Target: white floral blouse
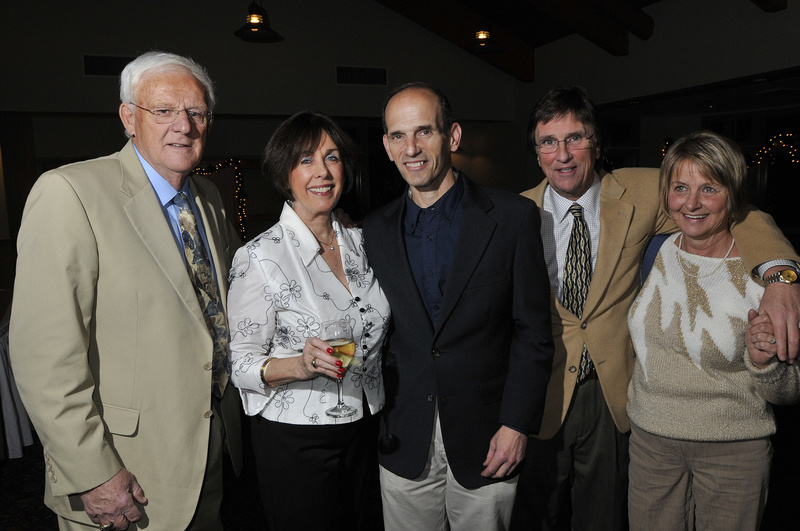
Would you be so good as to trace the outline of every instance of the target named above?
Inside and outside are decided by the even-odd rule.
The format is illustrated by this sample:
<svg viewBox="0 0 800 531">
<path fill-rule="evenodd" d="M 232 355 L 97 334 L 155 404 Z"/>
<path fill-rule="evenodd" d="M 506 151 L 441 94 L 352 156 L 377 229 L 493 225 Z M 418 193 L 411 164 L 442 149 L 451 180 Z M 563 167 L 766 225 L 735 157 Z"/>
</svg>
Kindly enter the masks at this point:
<svg viewBox="0 0 800 531">
<path fill-rule="evenodd" d="M 333 223 L 350 292 L 341 284 L 319 253 L 320 245 L 287 201 L 278 223 L 239 249 L 234 257 L 229 279 L 228 312 L 231 339 L 232 383 L 239 389 L 246 414 L 284 423 L 307 425 L 348 423 L 362 418 L 366 400 L 373 415 L 382 408 L 385 400 L 381 368 L 381 353 L 390 317 L 389 305 L 367 262 L 360 229 L 346 229 L 332 216 Z M 351 326 L 357 346 L 356 357 L 362 361 L 362 365 L 349 367 L 343 378 L 343 396 L 346 404 L 358 409 L 357 414 L 347 418 L 332 418 L 324 413 L 337 403 L 337 383 L 324 375 L 307 381 L 298 381 L 270 388 L 261 381 L 260 368 L 268 357 L 284 358 L 300 356 L 307 338 L 319 336 L 322 321 L 346 318 Z"/>
</svg>

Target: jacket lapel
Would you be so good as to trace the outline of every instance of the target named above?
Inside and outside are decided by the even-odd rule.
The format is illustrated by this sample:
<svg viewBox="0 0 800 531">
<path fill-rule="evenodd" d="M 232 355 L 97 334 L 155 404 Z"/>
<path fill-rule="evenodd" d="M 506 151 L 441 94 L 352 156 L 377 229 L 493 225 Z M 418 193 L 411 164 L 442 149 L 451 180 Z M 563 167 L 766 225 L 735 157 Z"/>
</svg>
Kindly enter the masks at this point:
<svg viewBox="0 0 800 531">
<path fill-rule="evenodd" d="M 496 227 L 496 222 L 487 215 L 488 211 L 493 208 L 493 202 L 472 182 L 462 174 L 460 178 L 464 180 L 464 194 L 462 202 L 462 219 L 452 260 L 452 264 L 446 285 L 437 330 L 437 334 L 441 331 L 454 309 L 472 275 L 484 254 L 486 248 Z"/>
<path fill-rule="evenodd" d="M 195 201 L 205 232 L 214 267 L 223 307 L 227 312 L 227 278 L 229 271 L 223 267 L 228 263 L 225 255 L 229 252 L 228 245 L 224 235 L 220 233 L 220 229 L 224 229 L 226 221 L 217 219 L 218 212 L 210 203 L 202 188 L 190 177 L 190 189 L 194 195 Z"/>
<path fill-rule="evenodd" d="M 191 314 L 205 327 L 205 321 L 185 265 L 176 246 L 174 237 L 162 211 L 155 193 L 137 157 L 130 141 L 120 153 L 123 178 L 120 192 L 130 197 L 123 207 L 134 229 L 138 234 Z"/>
<path fill-rule="evenodd" d="M 595 268 L 584 308 L 584 319 L 589 316 L 598 305 L 607 291 L 620 259 L 634 211 L 633 205 L 620 199 L 626 190 L 611 175 L 604 175 L 601 184 L 600 215 L 600 243 Z"/>
<path fill-rule="evenodd" d="M 383 284 L 388 282 L 395 286 L 395 293 L 401 306 L 409 309 L 405 314 L 413 317 L 417 321 L 413 328 L 420 331 L 428 330 L 428 334 L 433 334 L 433 326 L 418 290 L 408 259 L 403 231 L 403 223 L 404 207 L 406 194 L 403 194 L 386 212 L 385 216 L 380 220 L 384 225 L 379 233 L 387 236 L 375 244 L 382 249 L 381 256 L 376 258 L 386 263 L 385 271 L 392 271 L 392 279 L 378 279 Z M 368 256 L 368 260 L 373 260 L 373 256 Z"/>
<path fill-rule="evenodd" d="M 619 261 L 634 211 L 633 205 L 620 199 L 625 192 L 625 188 L 609 174 L 602 172 L 601 177 L 600 220 L 600 241 L 596 263 L 584 308 L 583 319 L 589 317 L 598 306 L 608 289 Z M 538 186 L 523 195 L 533 200 L 541 207 L 547 183 L 546 178 Z M 553 294 L 553 305 L 557 314 L 565 321 L 577 321 L 576 317 L 562 306 Z"/>
</svg>

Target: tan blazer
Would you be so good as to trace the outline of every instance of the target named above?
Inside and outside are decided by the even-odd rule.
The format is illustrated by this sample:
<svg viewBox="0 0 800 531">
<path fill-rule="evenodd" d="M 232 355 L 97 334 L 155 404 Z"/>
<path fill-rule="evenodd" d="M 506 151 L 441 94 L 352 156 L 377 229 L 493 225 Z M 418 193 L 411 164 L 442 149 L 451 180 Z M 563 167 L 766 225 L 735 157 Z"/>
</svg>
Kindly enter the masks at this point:
<svg viewBox="0 0 800 531">
<path fill-rule="evenodd" d="M 640 264 L 645 245 L 652 234 L 675 231 L 675 223 L 659 208 L 658 169 L 630 168 L 602 174 L 600 208 L 600 237 L 596 263 L 585 305 L 582 319 L 577 318 L 552 297 L 551 305 L 555 351 L 551 377 L 548 386 L 544 417 L 538 438 L 549 439 L 557 433 L 568 411 L 574 392 L 582 347 L 584 342 L 594 362 L 607 404 L 618 429 L 623 432 L 630 430 L 630 422 L 626 413 L 627 391 L 634 364 L 634 353 L 627 326 L 627 314 L 640 286 Z M 784 258 L 797 260 L 798 256 L 769 216 L 752 210 L 743 221 L 731 228 L 739 251 L 749 270 L 768 260 Z M 522 193 L 540 206 L 547 183 L 545 179 L 540 185 Z"/>
<path fill-rule="evenodd" d="M 104 483 L 124 466 L 136 476 L 150 502 L 143 509 L 151 529 L 185 529 L 194 513 L 206 466 L 210 420 L 212 342 L 180 252 L 154 192 L 130 142 L 120 152 L 110 156 L 65 166 L 41 175 L 27 201 L 18 238 L 18 257 L 10 336 L 11 359 L 21 396 L 44 446 L 46 469 L 45 504 L 63 517 L 90 524 L 77 494 Z M 190 185 L 207 235 L 223 300 L 227 295 L 227 269 L 240 241 L 224 214 L 218 191 L 209 181 L 192 177 Z M 222 402 L 230 452 L 237 470 L 241 467 L 240 405 L 235 390 L 228 389 Z"/>
</svg>

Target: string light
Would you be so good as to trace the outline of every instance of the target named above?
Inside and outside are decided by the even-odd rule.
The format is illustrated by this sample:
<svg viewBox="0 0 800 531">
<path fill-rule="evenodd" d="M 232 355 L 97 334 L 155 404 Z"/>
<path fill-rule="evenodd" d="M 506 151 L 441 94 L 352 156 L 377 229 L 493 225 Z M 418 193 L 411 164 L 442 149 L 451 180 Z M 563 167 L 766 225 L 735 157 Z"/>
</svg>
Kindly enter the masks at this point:
<svg viewBox="0 0 800 531">
<path fill-rule="evenodd" d="M 237 216 L 238 220 L 237 227 L 239 233 L 242 239 L 246 240 L 245 228 L 246 212 L 246 200 L 242 192 L 242 176 L 240 168 L 241 160 L 233 159 L 228 160 L 212 165 L 206 168 L 195 168 L 192 173 L 201 176 L 208 176 L 229 167 L 233 167 L 235 181 L 234 194 L 235 200 L 237 207 Z"/>
<path fill-rule="evenodd" d="M 667 151 L 672 142 L 673 141 L 669 138 L 665 140 L 661 150 L 662 156 L 662 158 L 665 157 Z"/>
<path fill-rule="evenodd" d="M 798 164 L 797 149 L 794 144 L 792 138 L 792 133 L 780 134 L 774 136 L 763 146 L 759 150 L 755 155 L 750 166 L 766 163 L 773 164 L 776 156 L 776 152 L 785 150 L 788 154 L 792 163 Z"/>
</svg>

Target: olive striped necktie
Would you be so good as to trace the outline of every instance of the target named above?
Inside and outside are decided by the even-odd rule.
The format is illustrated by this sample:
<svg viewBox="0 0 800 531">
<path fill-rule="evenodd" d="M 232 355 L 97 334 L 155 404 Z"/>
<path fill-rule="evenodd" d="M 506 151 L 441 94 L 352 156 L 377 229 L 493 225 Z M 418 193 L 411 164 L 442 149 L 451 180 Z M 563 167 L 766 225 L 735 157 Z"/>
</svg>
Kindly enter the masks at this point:
<svg viewBox="0 0 800 531">
<path fill-rule="evenodd" d="M 581 319 L 584 306 L 592 276 L 591 247 L 589 232 L 584 219 L 582 208 L 579 204 L 573 203 L 568 210 L 574 217 L 572 229 L 566 255 L 563 279 L 562 306 Z M 593 370 L 593 362 L 584 343 L 577 380 L 579 384 Z"/>
</svg>

